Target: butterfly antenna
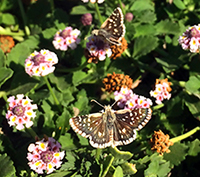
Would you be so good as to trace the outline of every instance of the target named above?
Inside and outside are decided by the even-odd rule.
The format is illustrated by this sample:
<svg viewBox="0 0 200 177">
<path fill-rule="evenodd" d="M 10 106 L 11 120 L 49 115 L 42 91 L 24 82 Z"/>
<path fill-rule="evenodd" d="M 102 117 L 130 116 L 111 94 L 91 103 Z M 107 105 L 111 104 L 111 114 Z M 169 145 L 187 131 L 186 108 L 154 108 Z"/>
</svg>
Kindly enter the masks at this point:
<svg viewBox="0 0 200 177">
<path fill-rule="evenodd" d="M 104 106 L 95 100 L 93 99 L 92 98 L 91 102 L 94 102 L 100 106 L 104 108 Z"/>
<path fill-rule="evenodd" d="M 119 100 L 116 100 L 111 106 L 111 108 L 116 104 Z"/>
</svg>

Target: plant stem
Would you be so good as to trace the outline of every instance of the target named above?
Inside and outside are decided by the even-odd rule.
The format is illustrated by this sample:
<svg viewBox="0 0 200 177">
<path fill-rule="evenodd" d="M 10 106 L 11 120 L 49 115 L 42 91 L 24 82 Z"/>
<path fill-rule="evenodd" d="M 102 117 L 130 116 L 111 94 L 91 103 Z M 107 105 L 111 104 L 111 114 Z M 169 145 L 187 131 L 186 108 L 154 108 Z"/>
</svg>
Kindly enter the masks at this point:
<svg viewBox="0 0 200 177">
<path fill-rule="evenodd" d="M 27 133 L 28 132 L 35 140 L 37 138 L 35 137 L 39 137 L 38 136 L 32 128 L 27 128 L 25 129 Z"/>
<path fill-rule="evenodd" d="M 96 150 L 96 160 L 98 164 L 99 162 L 101 152 L 101 150 L 102 149 L 98 148 Z"/>
<path fill-rule="evenodd" d="M 5 31 L 7 30 L 3 31 L 0 30 L 1 35 L 5 35 L 14 36 L 25 36 L 25 33 L 21 31 L 22 32 L 15 32 Z"/>
<path fill-rule="evenodd" d="M 101 177 L 105 177 L 108 172 L 109 168 L 111 167 L 114 160 L 114 157 L 112 156 L 106 168 L 101 176 Z"/>
<path fill-rule="evenodd" d="M 158 105 L 157 105 L 152 108 L 153 110 L 157 110 L 165 106 L 164 105 L 163 103 Z"/>
<path fill-rule="evenodd" d="M 103 22 L 102 17 L 99 10 L 98 3 L 96 1 L 95 6 L 95 8 L 100 22 L 102 25 Z"/>
<path fill-rule="evenodd" d="M 152 67 L 147 64 L 145 64 L 137 60 L 133 60 L 133 63 L 141 69 L 146 70 L 144 71 L 148 71 L 156 75 L 160 76 L 162 73 L 163 75 L 163 73 L 156 69 Z"/>
<path fill-rule="evenodd" d="M 24 26 L 24 29 L 25 33 L 27 36 L 30 35 L 30 31 L 27 25 L 27 21 L 24 9 L 22 3 L 22 1 L 20 0 L 18 0 L 19 7 L 21 14 Z"/>
<path fill-rule="evenodd" d="M 170 139 L 170 141 L 172 141 L 174 143 L 182 140 L 187 138 L 195 133 L 200 130 L 200 127 L 197 127 L 188 132 L 184 134 L 174 138 Z"/>
<path fill-rule="evenodd" d="M 49 0 L 50 5 L 51 7 L 51 11 L 53 15 L 53 13 L 55 8 L 54 5 L 54 1 L 53 0 Z"/>
<path fill-rule="evenodd" d="M 56 96 L 55 97 L 55 93 L 54 93 L 50 84 L 47 77 L 43 77 L 50 92 L 55 102 L 58 107 L 60 112 L 62 112 L 62 109 L 58 100 Z"/>
<path fill-rule="evenodd" d="M 79 171 L 80 170 L 76 171 L 73 175 L 70 176 L 73 177 L 79 172 Z"/>
<path fill-rule="evenodd" d="M 119 4 L 123 14 L 125 14 L 125 11 L 122 3 L 121 0 L 118 0 Z"/>
<path fill-rule="evenodd" d="M 185 86 L 186 82 L 184 81 L 180 81 L 174 80 L 171 76 L 167 75 L 167 78 L 171 80 L 173 83 L 174 84 L 175 84 L 183 88 L 185 88 Z"/>
</svg>

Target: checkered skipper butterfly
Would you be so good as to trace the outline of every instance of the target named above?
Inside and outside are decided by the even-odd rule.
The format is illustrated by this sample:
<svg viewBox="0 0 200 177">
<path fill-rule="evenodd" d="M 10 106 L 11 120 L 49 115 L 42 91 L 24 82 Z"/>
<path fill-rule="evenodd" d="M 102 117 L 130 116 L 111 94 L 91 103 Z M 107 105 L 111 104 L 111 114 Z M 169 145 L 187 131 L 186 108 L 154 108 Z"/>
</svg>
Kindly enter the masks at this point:
<svg viewBox="0 0 200 177">
<path fill-rule="evenodd" d="M 100 112 L 87 115 L 76 116 L 70 119 L 70 124 L 73 130 L 77 133 L 86 138 L 89 138 L 91 145 L 96 148 L 105 148 L 110 146 L 114 147 L 120 145 L 125 145 L 131 143 L 136 137 L 136 130 L 142 129 L 151 118 L 152 110 L 149 108 L 128 109 L 118 110 L 113 110 L 111 105 L 103 106 L 105 110 Z M 93 101 L 97 102 L 94 99 Z"/>
<path fill-rule="evenodd" d="M 116 8 L 110 16 L 110 17 L 106 19 L 104 23 L 101 25 L 100 29 L 92 31 L 92 34 L 105 38 L 109 43 L 116 45 L 121 45 L 120 40 L 124 37 L 125 33 L 125 25 L 123 24 L 124 18 L 122 11 L 119 7 L 117 8 Z"/>
</svg>

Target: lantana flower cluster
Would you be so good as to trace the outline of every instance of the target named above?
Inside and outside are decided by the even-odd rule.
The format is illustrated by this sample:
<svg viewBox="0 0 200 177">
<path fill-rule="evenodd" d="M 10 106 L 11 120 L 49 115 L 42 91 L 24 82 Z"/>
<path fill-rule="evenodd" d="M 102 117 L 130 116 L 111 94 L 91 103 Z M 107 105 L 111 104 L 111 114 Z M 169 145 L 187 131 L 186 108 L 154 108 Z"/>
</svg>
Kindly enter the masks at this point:
<svg viewBox="0 0 200 177">
<path fill-rule="evenodd" d="M 23 94 L 18 94 L 15 100 L 15 96 L 12 96 L 8 98 L 9 106 L 8 111 L 6 115 L 6 117 L 10 126 L 16 126 L 16 129 L 21 130 L 25 128 L 25 127 L 28 128 L 32 126 L 33 125 L 33 121 L 30 119 L 34 119 L 36 117 L 36 113 L 32 110 L 37 109 L 37 105 L 35 104 L 31 104 L 32 100 L 30 100 L 26 95 L 25 99 Z"/>
<path fill-rule="evenodd" d="M 164 99 L 168 99 L 168 101 L 171 97 L 171 94 L 169 92 L 172 90 L 170 86 L 171 84 L 171 83 L 170 81 L 169 83 L 167 78 L 162 80 L 156 79 L 155 88 L 155 90 L 151 90 L 150 93 L 151 96 L 157 99 L 156 100 L 155 102 L 158 104 L 161 104 Z"/>
<path fill-rule="evenodd" d="M 112 56 L 111 54 L 110 58 L 115 59 L 121 56 L 124 51 L 128 48 L 128 44 L 126 38 L 125 40 L 124 36 L 120 42 L 120 45 L 116 45 L 114 44 L 110 45 L 111 50 L 112 52 Z"/>
<path fill-rule="evenodd" d="M 183 49 L 186 50 L 190 50 L 190 52 L 195 53 L 199 53 L 200 45 L 200 24 L 197 24 L 199 25 L 195 25 L 190 27 L 185 31 L 187 32 L 184 32 L 182 36 L 179 37 L 179 42 Z"/>
<path fill-rule="evenodd" d="M 143 96 L 138 95 L 134 93 L 133 92 L 132 90 L 126 87 L 122 87 L 120 91 L 115 91 L 114 94 L 116 102 L 118 99 L 118 102 L 117 103 L 120 108 L 130 109 L 139 108 L 148 108 L 152 105 L 152 101 L 150 99 Z"/>
<path fill-rule="evenodd" d="M 11 50 L 15 45 L 14 39 L 10 36 L 4 35 L 0 35 L 0 47 L 3 51 L 5 53 L 9 53 Z"/>
<path fill-rule="evenodd" d="M 107 77 L 104 78 L 103 81 L 102 81 L 105 87 L 104 90 L 111 93 L 111 92 L 118 91 L 122 88 L 120 87 L 126 87 L 130 89 L 131 89 L 132 85 L 133 85 L 133 81 L 130 77 L 129 75 L 120 74 L 116 74 L 114 71 L 113 74 L 109 73 L 108 72 Z"/>
<path fill-rule="evenodd" d="M 63 30 L 61 30 L 57 31 L 54 37 L 54 38 L 53 42 L 52 42 L 55 48 L 63 51 L 67 51 L 69 47 L 70 48 L 74 50 L 80 42 L 81 41 L 80 38 L 77 37 L 80 36 L 81 32 L 77 29 L 73 29 L 72 27 L 67 27 Z"/>
<path fill-rule="evenodd" d="M 40 141 L 37 141 L 34 145 L 33 143 L 29 145 L 28 149 L 29 153 L 28 152 L 27 159 L 29 160 L 28 164 L 32 170 L 33 170 L 39 174 L 43 174 L 45 170 L 47 174 L 51 173 L 55 170 L 61 166 L 62 162 L 61 160 L 63 159 L 65 154 L 64 151 L 62 151 L 60 152 L 61 145 L 56 140 L 51 137 L 47 138 L 49 139 L 45 139 L 45 138 Z"/>
<path fill-rule="evenodd" d="M 48 74 L 53 72 L 55 69 L 54 65 L 58 63 L 58 59 L 56 54 L 53 52 L 48 51 L 50 50 L 46 50 L 44 49 L 39 52 L 35 51 L 25 60 L 25 69 L 26 73 L 30 75 L 31 76 L 43 76 L 48 75 Z"/>
<path fill-rule="evenodd" d="M 106 56 L 109 57 L 111 56 L 112 52 L 108 43 L 103 39 L 101 37 L 92 35 L 88 38 L 89 40 L 89 42 L 87 42 L 86 47 L 86 51 L 85 55 L 88 60 L 88 63 L 95 62 L 93 63 L 97 63 L 99 59 L 101 61 L 102 61 L 106 59 Z"/>
<path fill-rule="evenodd" d="M 103 0 L 81 0 L 85 3 L 89 2 L 93 3 L 97 2 L 99 4 L 103 3 L 105 1 Z"/>
<path fill-rule="evenodd" d="M 170 138 L 168 134 L 165 135 L 161 130 L 157 131 L 154 131 L 154 135 L 153 133 L 151 140 L 150 138 L 151 149 L 152 151 L 156 151 L 161 155 L 163 155 L 165 153 L 170 153 L 170 151 L 169 147 L 173 145 L 174 144 L 172 141 L 171 142 L 169 138 Z"/>
</svg>

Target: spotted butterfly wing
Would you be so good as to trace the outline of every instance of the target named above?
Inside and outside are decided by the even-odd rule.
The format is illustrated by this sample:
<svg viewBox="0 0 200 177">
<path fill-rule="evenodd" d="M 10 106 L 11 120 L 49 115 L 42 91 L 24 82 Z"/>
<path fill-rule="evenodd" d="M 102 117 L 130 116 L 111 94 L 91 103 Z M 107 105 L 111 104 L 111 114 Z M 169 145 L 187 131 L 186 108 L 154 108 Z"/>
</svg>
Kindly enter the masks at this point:
<svg viewBox="0 0 200 177">
<path fill-rule="evenodd" d="M 99 30 L 93 30 L 93 32 L 92 33 L 99 36 L 102 36 L 109 42 L 116 45 L 121 45 L 120 40 L 124 37 L 125 33 L 125 25 L 123 24 L 124 18 L 122 11 L 119 7 L 117 8 L 116 8 L 110 16 L 110 17 L 106 19 L 106 20 L 101 26 Z"/>
<path fill-rule="evenodd" d="M 139 130 L 144 127 L 146 123 L 150 120 L 152 112 L 150 108 L 146 108 L 134 109 L 130 110 L 128 109 L 120 110 L 116 111 L 112 110 L 110 106 L 105 106 L 105 112 L 86 115 L 81 116 L 77 116 L 70 119 L 70 124 L 74 131 L 82 136 L 90 139 L 90 143 L 93 147 L 98 148 L 105 148 L 110 146 L 114 147 L 115 146 L 128 144 L 132 142 L 136 137 L 136 130 Z"/>
<path fill-rule="evenodd" d="M 130 144 L 133 140 L 135 140 L 137 133 L 136 135 L 136 130 L 138 130 L 142 129 L 151 118 L 152 110 L 149 108 L 140 108 L 136 109 L 131 109 L 133 110 L 127 109 L 115 111 L 116 119 L 114 123 L 114 140 L 113 142 L 114 146 Z"/>
<path fill-rule="evenodd" d="M 90 139 L 90 143 L 93 147 L 98 148 L 104 148 L 112 145 L 109 142 L 109 133 L 107 128 L 106 127 L 106 123 L 107 122 L 103 121 L 102 113 L 93 113 L 93 114 L 77 116 L 70 119 L 70 124 L 74 131 L 84 137 Z"/>
</svg>

